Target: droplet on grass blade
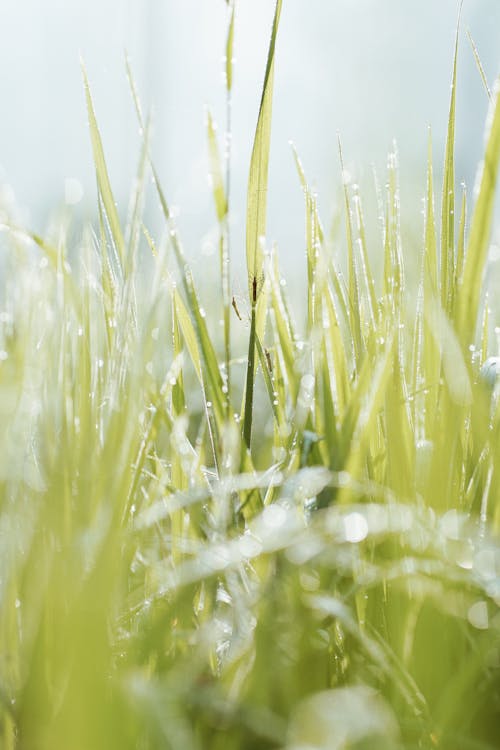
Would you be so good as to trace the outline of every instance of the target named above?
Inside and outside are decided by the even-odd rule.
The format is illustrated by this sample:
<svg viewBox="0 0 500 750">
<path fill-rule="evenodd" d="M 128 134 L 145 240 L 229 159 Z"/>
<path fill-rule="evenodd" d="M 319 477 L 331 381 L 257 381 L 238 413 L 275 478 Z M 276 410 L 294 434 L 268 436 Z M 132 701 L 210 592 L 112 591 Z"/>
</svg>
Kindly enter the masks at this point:
<svg viewBox="0 0 500 750">
<path fill-rule="evenodd" d="M 362 541 L 367 537 L 369 530 L 368 524 L 366 518 L 361 514 L 357 512 L 353 512 L 344 517 L 343 521 L 345 538 L 347 542 L 354 543 L 358 543 Z"/>
<path fill-rule="evenodd" d="M 480 600 L 473 604 L 469 609 L 467 614 L 467 618 L 470 624 L 477 629 L 486 630 L 489 626 L 489 620 L 487 602 L 483 600 Z"/>
<path fill-rule="evenodd" d="M 281 527 L 285 524 L 287 517 L 287 513 L 285 509 L 279 505 L 273 504 L 264 509 L 262 516 L 262 520 L 266 527 L 272 528 L 272 529 Z"/>
<path fill-rule="evenodd" d="M 345 750 L 362 742 L 368 747 L 389 749 L 394 747 L 399 734 L 398 724 L 390 707 L 376 691 L 364 685 L 357 685 L 318 692 L 302 701 L 294 713 L 288 731 L 287 750 Z"/>
<path fill-rule="evenodd" d="M 497 578 L 499 565 L 498 553 L 493 549 L 482 549 L 476 553 L 473 563 L 474 570 L 480 575 L 483 580 L 494 580 Z"/>
<path fill-rule="evenodd" d="M 465 523 L 467 520 L 466 514 L 460 513 L 453 508 L 445 513 L 440 520 L 441 531 L 448 539 L 457 540 L 461 539 Z"/>
<path fill-rule="evenodd" d="M 494 388 L 500 375 L 500 357 L 492 356 L 487 359 L 481 368 L 480 373 L 480 378 L 483 383 L 491 389 Z"/>
</svg>

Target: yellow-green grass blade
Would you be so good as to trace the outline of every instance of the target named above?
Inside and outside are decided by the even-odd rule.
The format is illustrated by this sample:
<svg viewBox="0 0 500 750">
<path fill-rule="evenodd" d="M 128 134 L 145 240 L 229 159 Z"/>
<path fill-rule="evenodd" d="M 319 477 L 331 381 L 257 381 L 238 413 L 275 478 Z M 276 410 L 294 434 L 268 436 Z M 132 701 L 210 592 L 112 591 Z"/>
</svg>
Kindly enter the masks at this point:
<svg viewBox="0 0 500 750">
<path fill-rule="evenodd" d="M 191 332 L 190 327 L 192 328 L 190 319 L 185 308 L 179 294 L 174 291 L 172 302 L 172 336 L 173 358 L 174 362 L 179 361 L 182 356 L 181 327 L 179 320 L 179 310 L 184 315 L 184 319 L 187 335 L 185 338 L 187 347 L 187 338 L 189 338 L 191 349 L 190 355 L 195 369 L 200 366 L 199 353 L 196 346 L 195 348 L 196 340 L 195 334 L 193 342 L 193 336 L 194 332 Z M 181 369 L 176 377 L 172 389 L 172 410 L 175 417 L 181 416 L 185 412 L 186 404 L 184 385 L 184 377 Z M 196 376 L 200 377 L 198 371 Z"/>
<path fill-rule="evenodd" d="M 377 429 L 376 418 L 380 412 L 390 379 L 393 364 L 395 336 L 391 336 L 384 344 L 374 363 L 370 358 L 366 357 L 361 368 L 358 379 L 352 391 L 351 397 L 341 429 L 340 442 L 340 463 L 349 474 L 357 478 L 366 458 L 366 450 L 372 440 Z M 346 499 L 351 495 L 347 489 L 342 496 Z"/>
<path fill-rule="evenodd" d="M 98 187 L 113 243 L 122 266 L 125 264 L 125 244 L 117 209 L 107 169 L 102 142 L 96 119 L 88 78 L 85 68 L 82 63 L 82 68 L 87 109 L 94 162 Z"/>
<path fill-rule="evenodd" d="M 247 363 L 243 420 L 243 436 L 244 442 L 248 450 L 250 451 L 251 443 L 253 412 L 253 408 L 254 386 L 256 365 L 255 356 L 255 351 L 257 334 L 256 329 L 256 300 L 254 295 L 254 300 L 252 305 L 249 344 Z"/>
<path fill-rule="evenodd" d="M 375 278 L 371 266 L 368 251 L 365 224 L 361 197 L 358 191 L 356 191 L 353 198 L 355 209 L 355 215 L 359 240 L 358 242 L 360 251 L 360 273 L 365 285 L 365 298 L 368 315 L 370 334 L 374 331 L 377 323 L 378 311 L 378 306 L 375 287 Z"/>
<path fill-rule="evenodd" d="M 294 403 L 297 395 L 296 366 L 296 361 L 294 351 L 294 335 L 291 327 L 291 323 L 283 296 L 283 291 L 278 278 L 279 273 L 277 266 L 271 277 L 271 306 L 270 313 L 274 336 L 276 351 L 282 363 L 281 372 L 281 377 L 283 381 L 283 388 L 286 388 L 292 402 Z M 285 395 L 285 390 L 283 390 L 283 398 Z"/>
<path fill-rule="evenodd" d="M 429 128 L 428 149 L 427 178 L 427 189 L 426 194 L 425 217 L 424 252 L 424 290 L 427 290 L 427 294 L 436 295 L 439 287 L 438 282 L 438 264 L 437 249 L 436 230 L 434 205 L 433 169 L 432 148 L 432 136 Z"/>
<path fill-rule="evenodd" d="M 282 6 L 282 0 L 277 0 L 266 67 L 263 89 L 251 158 L 247 194 L 246 247 L 247 266 L 249 283 L 249 298 L 252 305 L 253 298 L 253 288 L 254 280 L 260 279 L 263 270 L 262 242 L 266 232 L 267 193 L 270 144 L 275 51 L 276 41 Z"/>
<path fill-rule="evenodd" d="M 455 283 L 458 288 L 462 276 L 465 257 L 466 237 L 467 213 L 467 194 L 465 184 L 462 187 L 462 195 L 459 228 L 457 247 L 457 256 L 455 274 Z"/>
<path fill-rule="evenodd" d="M 141 148 L 137 170 L 130 202 L 129 221 L 128 219 L 125 237 L 125 243 L 127 254 L 127 264 L 130 270 L 135 269 L 137 261 L 137 254 L 141 235 L 143 211 L 144 207 L 146 190 L 146 184 L 149 174 L 148 170 L 149 164 L 149 147 L 151 124 L 150 118 L 148 117 L 141 142 Z"/>
<path fill-rule="evenodd" d="M 494 107 L 490 113 L 488 137 L 479 185 L 479 191 L 473 211 L 462 276 L 458 289 L 457 312 L 457 325 L 463 347 L 467 347 L 473 344 L 476 331 L 481 292 L 481 287 L 488 250 L 488 245 L 493 215 L 495 190 L 500 156 L 500 100 L 497 83 Z"/>
<path fill-rule="evenodd" d="M 171 212 L 158 175 L 150 156 L 149 160 L 151 167 L 154 185 L 158 195 L 161 209 L 169 231 L 169 237 L 179 268 L 188 308 L 192 319 L 193 326 L 198 342 L 200 354 L 206 369 L 206 376 L 203 382 L 206 389 L 207 397 L 213 404 L 215 419 L 219 429 L 228 415 L 223 394 L 223 384 L 214 347 L 208 331 L 205 312 L 200 305 L 191 270 L 185 258 L 184 251 L 177 230 L 173 225 Z M 127 61 L 127 70 L 132 96 L 141 129 L 144 133 L 144 126 L 141 108 L 131 69 Z"/>
<path fill-rule="evenodd" d="M 386 390 L 384 410 L 384 437 L 387 448 L 387 471 L 384 486 L 390 487 L 397 497 L 402 500 L 410 499 L 415 482 L 414 461 L 415 442 L 411 423 L 408 412 L 408 396 L 402 364 L 398 355 L 398 348 L 395 346 L 393 358 L 393 375 L 390 385 Z"/>
<path fill-rule="evenodd" d="M 347 250 L 348 278 L 348 289 L 349 317 L 354 346 L 355 360 L 358 368 L 360 366 L 362 353 L 361 319 L 359 313 L 359 295 L 358 274 L 354 248 L 354 242 L 352 224 L 352 212 L 349 194 L 349 186 L 345 176 L 345 172 L 341 142 L 339 137 L 338 142 L 339 156 L 342 176 L 343 188 Z"/>
<path fill-rule="evenodd" d="M 453 65 L 446 145 L 445 150 L 441 210 L 440 258 L 441 262 L 441 302 L 444 310 L 451 314 L 453 303 L 453 271 L 455 260 L 455 138 L 456 103 L 457 68 L 459 33 L 459 23 L 458 21 L 455 41 L 453 61 Z"/>
<path fill-rule="evenodd" d="M 209 172 L 211 180 L 215 207 L 217 216 L 219 223 L 222 223 L 227 216 L 228 206 L 224 185 L 222 173 L 222 168 L 217 141 L 217 129 L 210 111 L 207 111 L 207 134 L 209 154 L 209 163 L 210 167 Z"/>
<path fill-rule="evenodd" d="M 231 2 L 227 2 L 230 8 L 230 18 L 226 42 L 226 64 L 225 68 L 226 76 L 226 87 L 228 92 L 231 92 L 233 84 L 233 55 L 234 39 L 235 17 L 235 1 Z"/>
<path fill-rule="evenodd" d="M 272 380 L 272 366 L 269 353 L 267 350 L 265 352 L 258 335 L 256 338 L 256 343 L 257 351 L 266 389 L 274 419 L 279 428 L 279 419 L 276 396 Z"/>
<path fill-rule="evenodd" d="M 276 41 L 282 5 L 282 0 L 277 0 L 275 11 L 259 113 L 250 164 L 247 195 L 246 249 L 250 304 L 252 309 L 249 342 L 245 391 L 245 406 L 243 418 L 243 435 L 246 446 L 250 449 L 253 414 L 253 398 L 255 375 L 255 345 L 256 335 L 263 336 L 263 321 L 266 317 L 260 314 L 257 322 L 257 302 L 260 291 L 258 287 L 263 275 L 263 244 L 266 232 L 267 192 L 270 144 L 275 51 Z"/>
<path fill-rule="evenodd" d="M 484 70 L 478 50 L 473 38 L 469 29 L 467 29 L 467 35 L 474 57 L 475 62 L 479 73 L 486 93 L 490 101 L 492 100 L 492 93 L 488 83 L 487 77 Z"/>
<path fill-rule="evenodd" d="M 186 307 L 178 291 L 174 288 L 172 292 L 173 303 L 175 311 L 174 321 L 179 327 L 182 332 L 184 340 L 200 384 L 203 386 L 202 364 L 198 344 L 198 340 L 193 323 Z"/>
<path fill-rule="evenodd" d="M 330 286 L 328 286 L 323 302 L 325 307 L 328 324 L 324 337 L 326 344 L 328 357 L 333 366 L 330 377 L 334 379 L 335 386 L 334 393 L 334 401 L 336 405 L 336 411 L 340 419 L 343 420 L 351 395 L 349 376 L 349 365 L 347 352 L 350 352 L 350 344 L 345 342 L 342 332 L 336 308 L 336 301 Z"/>
<path fill-rule="evenodd" d="M 224 183 L 222 165 L 217 140 L 217 129 L 210 111 L 207 112 L 207 131 L 209 158 L 209 170 L 216 213 L 219 224 L 219 251 L 223 314 L 225 363 L 226 399 L 226 407 L 229 414 L 231 399 L 231 384 L 230 369 L 231 349 L 230 340 L 231 336 L 230 295 L 230 266 L 228 214 L 229 206 Z M 228 164 L 227 178 L 227 186 L 229 189 L 229 176 L 230 172 Z"/>
</svg>

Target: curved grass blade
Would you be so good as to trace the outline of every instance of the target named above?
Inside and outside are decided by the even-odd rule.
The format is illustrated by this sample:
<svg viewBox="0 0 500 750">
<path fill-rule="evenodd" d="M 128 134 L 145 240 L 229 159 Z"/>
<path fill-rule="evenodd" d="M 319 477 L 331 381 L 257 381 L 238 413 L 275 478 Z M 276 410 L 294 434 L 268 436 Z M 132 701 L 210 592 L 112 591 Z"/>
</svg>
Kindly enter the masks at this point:
<svg viewBox="0 0 500 750">
<path fill-rule="evenodd" d="M 224 422 L 227 412 L 224 406 L 222 377 L 219 368 L 216 354 L 208 332 L 205 314 L 200 305 L 191 270 L 185 258 L 184 251 L 176 229 L 173 225 L 171 212 L 151 157 L 149 159 L 154 184 L 165 220 L 170 231 L 170 240 L 181 274 L 181 278 L 188 307 L 202 360 L 206 370 L 206 377 L 204 381 L 210 401 L 212 401 L 217 424 L 219 428 Z M 142 132 L 144 132 L 144 122 L 138 94 L 128 59 L 126 59 L 126 69 L 133 100 L 137 116 Z"/>
<path fill-rule="evenodd" d="M 249 282 L 249 295 L 252 309 L 245 394 L 245 409 L 243 427 L 243 435 L 246 446 L 250 449 L 253 409 L 253 395 L 255 375 L 255 353 L 257 326 L 257 314 L 258 280 L 262 275 L 263 263 L 262 238 L 266 232 L 267 189 L 271 127 L 275 45 L 283 0 L 277 0 L 260 107 L 250 165 L 247 200 L 246 251 Z"/>
<path fill-rule="evenodd" d="M 496 91 L 496 100 L 490 120 L 490 128 L 480 181 L 478 197 L 474 208 L 461 281 L 458 289 L 457 324 L 463 347 L 468 347 L 472 343 L 476 329 L 481 292 L 481 285 L 487 256 L 489 239 L 493 215 L 495 186 L 496 186 L 500 156 L 500 101 L 497 82 Z"/>
<path fill-rule="evenodd" d="M 212 188 L 217 217 L 219 224 L 223 222 L 227 215 L 228 205 L 223 180 L 221 162 L 217 143 L 216 128 L 211 112 L 207 111 L 207 134 L 209 151 L 210 169 L 210 175 L 212 183 Z"/>
<path fill-rule="evenodd" d="M 226 42 L 226 65 L 225 69 L 226 75 L 226 87 L 228 92 L 232 91 L 233 77 L 233 56 L 234 34 L 235 12 L 235 7 L 234 2 L 230 6 L 230 11 L 231 15 L 229 23 L 228 32 Z"/>
<path fill-rule="evenodd" d="M 453 273 L 455 252 L 454 243 L 455 209 L 455 160 L 454 156 L 455 142 L 456 96 L 457 65 L 460 17 L 462 6 L 461 2 L 455 41 L 452 78 L 445 157 L 443 181 L 441 213 L 441 300 L 444 309 L 450 314 L 453 304 Z"/>
<path fill-rule="evenodd" d="M 282 0 L 277 0 L 268 55 L 263 89 L 250 164 L 247 199 L 246 251 L 249 282 L 249 297 L 252 302 L 252 288 L 253 280 L 261 277 L 263 267 L 261 239 L 266 233 L 267 193 L 272 109 L 275 47 L 282 5 Z"/>
<path fill-rule="evenodd" d="M 91 140 L 98 187 L 100 193 L 112 240 L 115 246 L 118 257 L 123 266 L 125 259 L 125 243 L 108 173 L 100 134 L 97 123 L 86 70 L 82 62 L 82 69 Z"/>
<path fill-rule="evenodd" d="M 467 36 L 469 40 L 477 67 L 484 87 L 490 101 L 492 101 L 492 93 L 488 83 L 486 75 L 478 52 L 477 47 L 469 30 L 467 30 Z"/>
</svg>

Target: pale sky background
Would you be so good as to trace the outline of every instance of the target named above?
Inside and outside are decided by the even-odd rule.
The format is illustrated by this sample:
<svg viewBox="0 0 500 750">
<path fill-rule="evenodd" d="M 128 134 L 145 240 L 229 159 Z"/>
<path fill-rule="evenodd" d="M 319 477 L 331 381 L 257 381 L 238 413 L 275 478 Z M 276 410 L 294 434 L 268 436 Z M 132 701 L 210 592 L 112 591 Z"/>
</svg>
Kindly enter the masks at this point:
<svg viewBox="0 0 500 750">
<path fill-rule="evenodd" d="M 226 29 L 226 2 L 217 0 L 2 0 L 0 7 L 0 101 L 0 176 L 3 200 L 10 199 L 12 191 L 25 219 L 34 230 L 42 231 L 52 210 L 64 202 L 66 178 L 78 179 L 85 193 L 77 211 L 91 217 L 96 194 L 80 69 L 80 54 L 86 63 L 112 180 L 119 204 L 124 208 L 139 153 L 139 136 L 125 75 L 124 50 L 128 50 L 145 106 L 155 108 L 153 152 L 168 198 L 180 209 L 179 224 L 191 258 L 208 251 L 215 223 L 207 176 L 205 109 L 209 105 L 222 131 L 224 120 L 223 54 Z M 383 183 L 386 155 L 394 137 L 398 141 L 404 202 L 407 196 L 409 213 L 416 215 L 414 195 L 423 196 L 428 125 L 432 125 L 437 173 L 442 156 L 449 99 L 452 57 L 458 0 L 284 0 L 277 52 L 270 183 L 269 240 L 279 242 L 282 256 L 300 260 L 303 246 L 302 198 L 288 141 L 295 141 L 310 180 L 318 187 L 325 223 L 329 221 L 338 197 L 340 174 L 336 141 L 340 132 L 348 169 L 371 193 L 371 164 L 375 164 Z M 238 0 L 235 46 L 233 216 L 234 253 L 243 256 L 246 179 L 274 6 L 273 0 Z M 465 33 L 468 27 L 476 41 L 490 84 L 500 68 L 500 2 L 496 0 L 465 0 L 460 44 L 457 135 L 457 180 L 465 179 L 471 189 L 482 144 L 487 101 Z"/>
</svg>

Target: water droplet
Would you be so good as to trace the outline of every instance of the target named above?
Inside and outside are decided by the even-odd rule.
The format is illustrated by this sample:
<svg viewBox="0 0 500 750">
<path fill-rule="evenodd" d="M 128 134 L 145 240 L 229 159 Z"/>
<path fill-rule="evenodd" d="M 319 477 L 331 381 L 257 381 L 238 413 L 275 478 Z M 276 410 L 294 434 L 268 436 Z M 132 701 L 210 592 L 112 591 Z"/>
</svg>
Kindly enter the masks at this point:
<svg viewBox="0 0 500 750">
<path fill-rule="evenodd" d="M 76 205 L 82 200 L 84 193 L 83 187 L 81 183 L 78 179 L 69 177 L 65 179 L 64 185 L 64 189 L 65 201 L 66 205 Z"/>
<path fill-rule="evenodd" d="M 473 567 L 484 580 L 494 580 L 497 576 L 497 557 L 493 549 L 482 549 L 474 557 Z"/>
<path fill-rule="evenodd" d="M 467 615 L 468 620 L 472 626 L 478 629 L 484 630 L 488 629 L 489 625 L 488 607 L 486 601 L 480 600 L 473 604 L 469 609 Z"/>
<path fill-rule="evenodd" d="M 369 529 L 368 524 L 364 516 L 357 512 L 352 512 L 343 518 L 345 540 L 351 543 L 357 543 L 362 541 L 367 537 Z"/>
<path fill-rule="evenodd" d="M 314 375 L 311 373 L 307 373 L 309 374 L 304 375 L 301 380 L 301 387 L 305 390 L 310 392 L 314 389 L 315 381 Z"/>
<path fill-rule="evenodd" d="M 311 571 L 303 570 L 299 575 L 300 581 L 302 588 L 308 591 L 317 591 L 320 586 L 320 580 L 319 575 L 315 570 Z"/>
<path fill-rule="evenodd" d="M 466 519 L 465 515 L 460 513 L 456 510 L 452 509 L 444 514 L 440 522 L 441 530 L 446 537 L 453 540 L 458 540 L 461 538 L 463 525 Z"/>
<path fill-rule="evenodd" d="M 262 550 L 262 544 L 260 540 L 246 532 L 240 539 L 238 544 L 240 552 L 244 557 L 250 558 L 259 555 Z"/>
<path fill-rule="evenodd" d="M 352 178 L 350 173 L 347 169 L 343 169 L 342 172 L 342 180 L 345 185 L 347 185 L 350 183 Z"/>
<path fill-rule="evenodd" d="M 284 525 L 285 521 L 286 523 L 287 514 L 285 509 L 279 505 L 274 504 L 269 506 L 263 511 L 262 518 L 264 524 L 269 528 L 278 528 Z"/>
</svg>

